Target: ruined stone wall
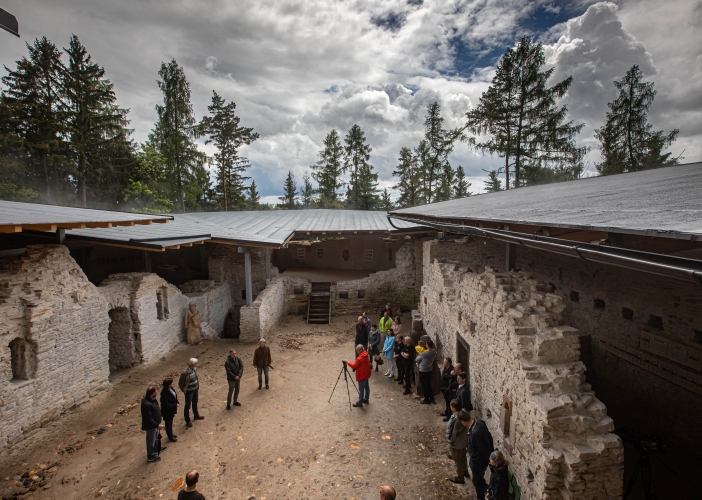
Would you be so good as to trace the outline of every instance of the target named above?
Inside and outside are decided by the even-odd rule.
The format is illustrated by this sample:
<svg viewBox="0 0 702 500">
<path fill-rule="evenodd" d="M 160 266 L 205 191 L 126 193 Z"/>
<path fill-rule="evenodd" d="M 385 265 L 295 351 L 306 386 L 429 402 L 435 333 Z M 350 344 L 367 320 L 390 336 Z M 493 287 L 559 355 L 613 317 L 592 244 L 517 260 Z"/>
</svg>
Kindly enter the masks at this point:
<svg viewBox="0 0 702 500">
<path fill-rule="evenodd" d="M 209 259 L 208 266 L 210 279 L 218 283 L 227 283 L 230 288 L 233 306 L 238 307 L 246 304 L 245 290 L 244 253 L 238 253 L 237 246 L 231 245 L 217 245 Z M 266 261 L 265 250 L 261 248 L 251 248 L 252 278 L 252 295 L 254 299 L 266 288 Z M 272 277 L 277 273 L 277 269 L 271 268 Z"/>
<path fill-rule="evenodd" d="M 110 366 L 111 370 L 126 368 L 141 363 L 148 363 L 159 359 L 185 339 L 184 318 L 190 302 L 195 302 L 200 313 L 201 327 L 204 338 L 212 338 L 222 331 L 223 324 L 232 302 L 229 286 L 225 283 L 217 284 L 212 281 L 202 281 L 195 284 L 185 284 L 184 288 L 192 293 L 184 294 L 180 290 L 153 273 L 124 273 L 109 276 L 98 289 L 108 303 L 113 319 L 118 315 L 124 319 L 120 324 L 119 335 L 113 335 L 111 325 Z M 125 311 L 128 311 L 130 323 L 127 322 Z M 123 352 L 132 353 L 131 360 Z"/>
<path fill-rule="evenodd" d="M 564 297 L 544 291 L 548 286 L 525 272 L 497 273 L 488 268 L 480 272 L 473 272 L 468 265 L 437 260 L 425 266 L 422 295 L 427 298 L 422 310 L 425 331 L 441 343 L 445 355 L 456 355 L 458 335 L 470 346 L 469 377 L 476 413 L 488 423 L 497 448 L 506 452 L 525 498 L 562 499 L 614 499 L 622 496 L 623 448 L 620 439 L 611 432 L 615 427 L 584 377 L 585 367 L 580 359 L 579 331 L 563 325 Z M 432 250 L 425 247 L 425 254 Z"/>
<path fill-rule="evenodd" d="M 108 385 L 108 306 L 101 295 L 70 256 L 67 248 L 60 245 L 32 245 L 19 257 L 0 259 L 0 449 L 4 449 L 27 436 L 63 413 L 79 405 Z M 13 364 L 18 372 L 13 379 Z M 11 354 L 10 344 L 16 352 Z"/>
<path fill-rule="evenodd" d="M 418 256 L 417 246 L 413 240 L 406 240 L 405 244 L 396 252 L 396 268 L 377 272 L 363 279 L 337 282 L 331 289 L 332 295 L 332 313 L 337 315 L 352 314 L 358 314 L 363 311 L 367 311 L 373 317 L 388 301 L 395 312 L 409 312 L 416 306 L 418 299 L 416 292 L 417 268 L 417 258 L 421 263 L 421 251 Z"/>
</svg>

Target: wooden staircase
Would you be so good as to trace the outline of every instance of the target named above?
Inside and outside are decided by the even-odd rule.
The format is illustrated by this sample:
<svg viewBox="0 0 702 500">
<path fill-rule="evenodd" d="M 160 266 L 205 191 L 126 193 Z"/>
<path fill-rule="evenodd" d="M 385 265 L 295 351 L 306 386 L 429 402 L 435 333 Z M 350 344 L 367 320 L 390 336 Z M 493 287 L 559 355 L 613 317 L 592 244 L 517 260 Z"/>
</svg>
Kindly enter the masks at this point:
<svg viewBox="0 0 702 500">
<path fill-rule="evenodd" d="M 331 296 L 330 292 L 331 282 L 311 282 L 311 292 L 308 301 L 307 324 L 330 324 L 331 316 Z"/>
</svg>

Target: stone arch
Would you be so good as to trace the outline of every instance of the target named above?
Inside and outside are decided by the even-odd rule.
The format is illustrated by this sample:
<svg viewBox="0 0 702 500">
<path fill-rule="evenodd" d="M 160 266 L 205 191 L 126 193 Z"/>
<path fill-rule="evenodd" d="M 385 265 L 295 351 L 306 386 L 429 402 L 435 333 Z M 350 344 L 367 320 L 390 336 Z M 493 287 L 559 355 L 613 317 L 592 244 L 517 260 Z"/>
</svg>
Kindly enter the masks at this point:
<svg viewBox="0 0 702 500">
<path fill-rule="evenodd" d="M 125 307 L 115 307 L 108 312 L 111 320 L 108 331 L 109 353 L 109 366 L 111 372 L 122 369 L 129 368 L 140 362 L 140 358 L 141 344 L 138 332 L 134 329 L 130 310 Z"/>
</svg>

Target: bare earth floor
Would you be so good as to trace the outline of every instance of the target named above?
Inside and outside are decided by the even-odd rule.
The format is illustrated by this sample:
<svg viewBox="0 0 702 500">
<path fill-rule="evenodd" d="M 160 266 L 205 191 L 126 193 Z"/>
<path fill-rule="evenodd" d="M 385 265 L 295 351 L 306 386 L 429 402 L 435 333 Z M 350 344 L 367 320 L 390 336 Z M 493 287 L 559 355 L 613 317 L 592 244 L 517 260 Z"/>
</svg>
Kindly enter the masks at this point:
<svg viewBox="0 0 702 500">
<path fill-rule="evenodd" d="M 343 377 L 329 404 L 328 399 L 342 367 L 340 360 L 353 354 L 353 316 L 333 318 L 333 325 L 306 325 L 300 316 L 291 316 L 268 335 L 275 370 L 271 370 L 270 390 L 257 390 L 256 372 L 251 364 L 255 345 L 223 340 L 178 348 L 148 367 L 138 367 L 114 377 L 113 386 L 68 415 L 0 455 L 0 493 L 4 497 L 25 489 L 16 480 L 31 470 L 44 477 L 42 485 L 19 498 L 67 500 L 95 498 L 116 499 L 156 498 L 175 499 L 184 474 L 194 468 L 200 471 L 200 491 L 209 499 L 377 499 L 380 485 L 391 484 L 398 490 L 398 499 L 475 499 L 472 484 L 454 485 L 446 480 L 455 473 L 443 437 L 445 425 L 438 415 L 439 406 L 421 405 L 411 396 L 403 396 L 401 387 L 378 371 L 371 377 L 371 405 L 350 411 Z M 200 411 L 206 420 L 194 421 L 194 428 L 186 428 L 181 414 L 173 422 L 179 442 L 167 444 L 160 463 L 147 463 L 138 405 L 149 382 L 159 384 L 167 374 L 176 378 L 191 356 L 200 358 Z M 225 410 L 227 386 L 223 363 L 232 346 L 246 363 L 238 407 Z M 350 385 L 352 401 L 356 390 Z"/>
</svg>

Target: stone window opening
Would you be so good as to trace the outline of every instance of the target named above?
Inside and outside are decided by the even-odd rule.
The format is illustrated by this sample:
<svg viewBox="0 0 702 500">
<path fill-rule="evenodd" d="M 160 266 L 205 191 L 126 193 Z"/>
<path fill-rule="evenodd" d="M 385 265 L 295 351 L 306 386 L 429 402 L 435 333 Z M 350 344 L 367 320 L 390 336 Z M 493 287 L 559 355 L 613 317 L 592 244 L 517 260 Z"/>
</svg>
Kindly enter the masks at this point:
<svg viewBox="0 0 702 500">
<path fill-rule="evenodd" d="M 653 315 L 650 315 L 649 318 L 648 322 L 648 326 L 654 328 L 659 329 L 663 329 L 663 322 L 662 317 L 657 316 Z"/>
<path fill-rule="evenodd" d="M 37 360 L 35 345 L 25 338 L 19 337 L 11 341 L 9 344 L 11 363 L 12 381 L 16 382 L 29 380 L 34 378 L 36 370 Z"/>
<path fill-rule="evenodd" d="M 579 302 L 579 292 L 575 291 L 571 291 L 570 294 L 570 300 L 573 302 Z"/>
<path fill-rule="evenodd" d="M 366 249 L 364 255 L 365 253 L 365 260 L 369 261 L 373 261 L 374 258 L 373 251 L 372 249 Z"/>
<path fill-rule="evenodd" d="M 594 308 L 604 310 L 606 306 L 605 301 L 601 299 L 594 299 Z"/>
<path fill-rule="evenodd" d="M 348 291 L 341 291 L 343 292 L 339 292 L 339 298 L 342 299 L 348 299 Z"/>
<path fill-rule="evenodd" d="M 109 310 L 110 322 L 108 332 L 108 338 L 109 350 L 108 359 L 111 372 L 132 367 L 140 361 L 140 344 L 138 331 L 134 331 L 130 309 L 123 307 L 117 307 Z"/>
<path fill-rule="evenodd" d="M 534 479 L 534 475 L 532 471 L 529 468 L 527 478 L 528 483 L 533 483 Z"/>
<path fill-rule="evenodd" d="M 364 298 L 365 296 L 365 290 L 363 289 L 359 289 L 357 292 L 357 297 L 360 298 Z"/>
<path fill-rule="evenodd" d="M 170 314 L 168 303 L 167 287 L 163 286 L 158 289 L 157 294 L 157 318 L 160 320 L 165 320 L 169 318 L 169 312 Z"/>
<path fill-rule="evenodd" d="M 625 307 L 623 308 L 622 309 L 622 315 L 623 319 L 630 321 L 633 321 L 633 310 Z"/>
<path fill-rule="evenodd" d="M 298 286 L 293 288 L 293 294 L 296 295 L 300 295 L 304 294 L 304 287 L 302 286 Z"/>
</svg>

